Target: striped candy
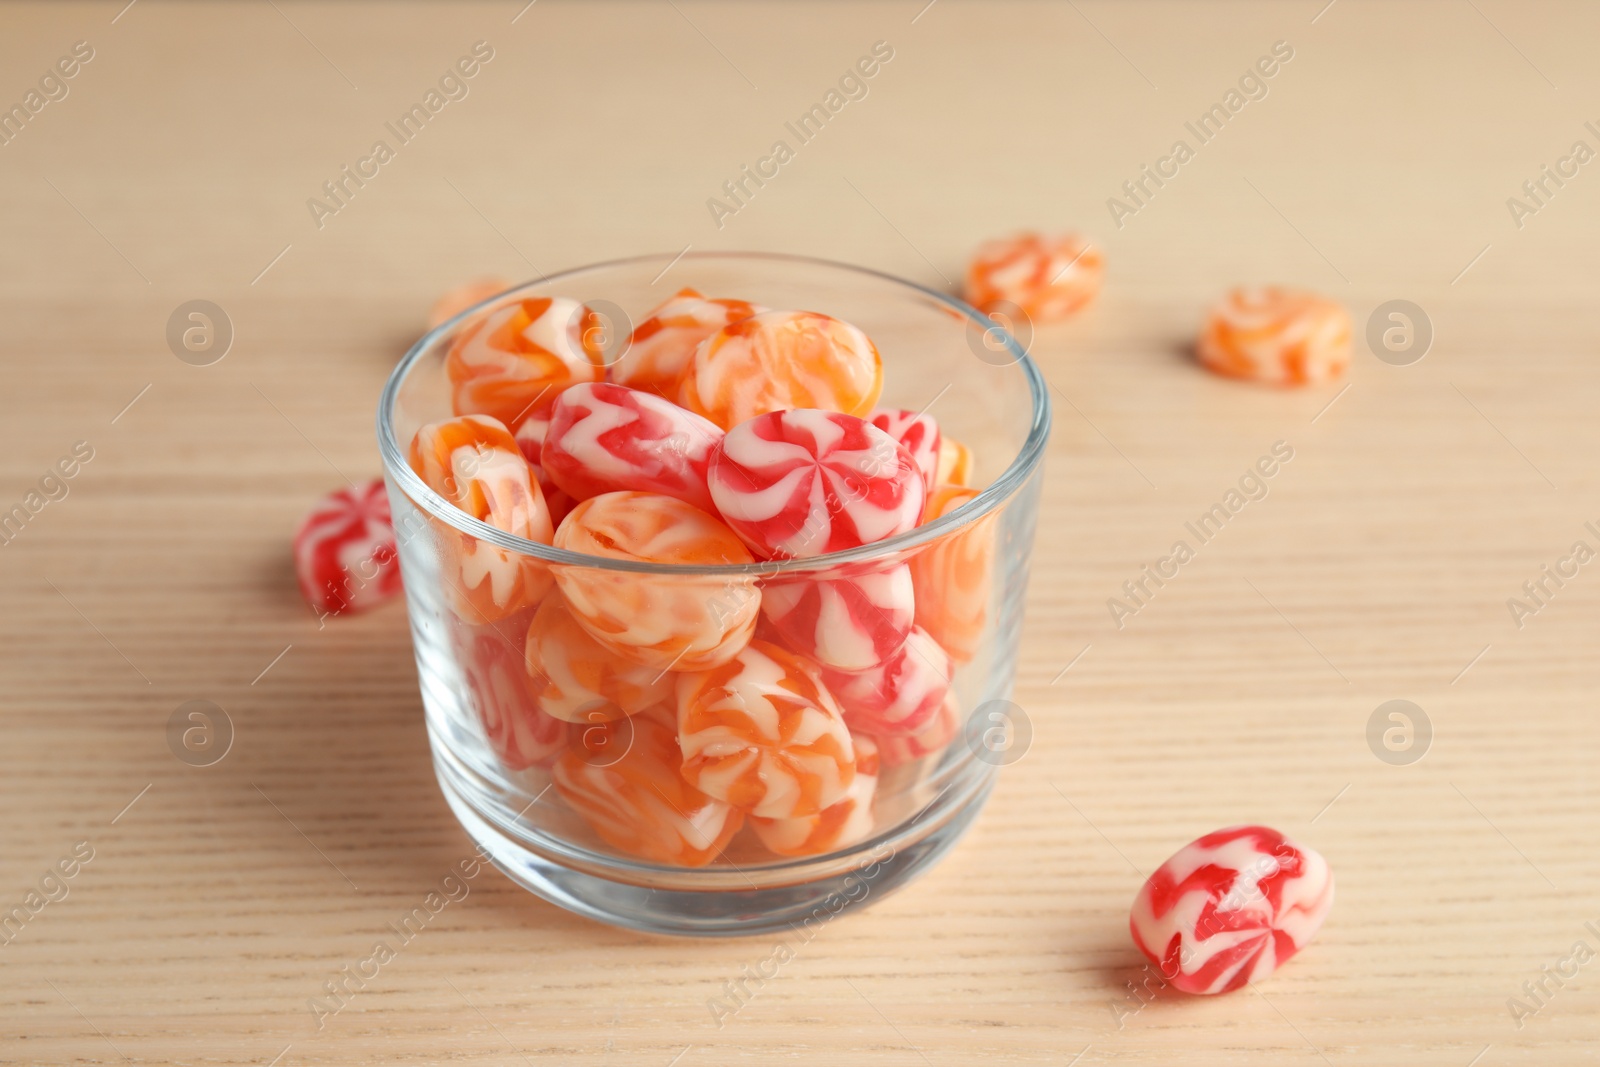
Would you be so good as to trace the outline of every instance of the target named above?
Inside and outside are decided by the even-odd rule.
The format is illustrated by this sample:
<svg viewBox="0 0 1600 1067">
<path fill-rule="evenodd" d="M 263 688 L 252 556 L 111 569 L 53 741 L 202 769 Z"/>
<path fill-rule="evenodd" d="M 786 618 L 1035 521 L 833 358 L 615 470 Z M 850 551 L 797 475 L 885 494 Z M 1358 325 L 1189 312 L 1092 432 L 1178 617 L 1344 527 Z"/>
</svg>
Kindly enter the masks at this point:
<svg viewBox="0 0 1600 1067">
<path fill-rule="evenodd" d="M 1160 968 L 1163 977 L 1181 991 L 1202 994 L 1224 993 L 1265 977 L 1310 942 L 1333 905 L 1334 887 L 1330 867 L 1319 854 L 1286 838 L 1282 833 L 1262 826 L 1238 826 L 1209 834 L 1181 848 L 1146 881 L 1136 898 L 1130 916 L 1130 931 L 1139 950 Z"/>
<path fill-rule="evenodd" d="M 671 699 L 672 681 L 662 671 L 624 660 L 598 643 L 577 623 L 558 594 L 552 593 L 543 600 L 528 629 L 525 647 L 525 664 L 535 702 L 545 714 L 570 723 L 592 723 L 639 712 Z"/>
<path fill-rule="evenodd" d="M 445 364 L 451 386 L 454 413 L 490 415 L 514 430 L 524 418 L 549 408 L 563 389 L 578 382 L 601 380 L 605 374 L 600 341 L 604 330 L 599 316 L 575 300 L 557 297 L 524 299 L 493 308 L 468 325 L 453 341 Z"/>
<path fill-rule="evenodd" d="M 565 747 L 568 740 L 568 724 L 541 711 L 532 692 L 529 677 L 523 665 L 516 619 L 485 626 L 455 626 L 451 632 L 466 685 L 464 697 L 481 723 L 491 750 L 506 769 L 515 771 L 535 766 L 548 766 Z M 517 616 L 525 624 L 527 616 Z"/>
<path fill-rule="evenodd" d="M 543 444 L 550 426 L 550 413 L 547 411 L 525 418 L 517 428 L 513 436 L 542 492 L 554 526 L 558 527 L 578 501 L 560 488 L 543 468 L 541 455 Z"/>
<path fill-rule="evenodd" d="M 975 656 L 984 632 L 995 552 L 995 514 L 991 514 L 964 527 L 947 533 L 920 549 L 910 561 L 917 605 L 916 620 L 954 659 L 965 663 Z M 926 522 L 942 517 L 976 498 L 978 490 L 941 484 L 928 497 Z"/>
<path fill-rule="evenodd" d="M 564 391 L 550 410 L 550 420 L 541 451 L 541 468 L 572 497 L 580 500 L 614 491 L 639 491 L 673 496 L 710 513 L 715 511 L 706 483 L 709 454 L 724 434 L 720 428 L 656 395 L 608 383 L 582 383 Z"/>
<path fill-rule="evenodd" d="M 819 408 L 865 417 L 872 409 L 882 389 L 882 362 L 874 343 L 858 328 L 825 315 L 801 311 L 765 311 L 731 323 L 706 338 L 694 351 L 677 398 L 681 405 L 726 429 L 765 413 L 795 408 Z"/>
<path fill-rule="evenodd" d="M 609 378 L 617 384 L 651 392 L 675 402 L 694 350 L 706 338 L 728 324 L 751 316 L 767 309 L 740 300 L 708 299 L 692 288 L 685 288 L 656 308 L 634 329 L 626 352 L 609 369 Z"/>
<path fill-rule="evenodd" d="M 307 602 L 320 616 L 365 611 L 387 600 L 401 591 L 401 579 L 388 497 L 382 478 L 357 487 L 339 489 L 322 498 L 303 520 L 292 541 L 298 587 Z"/>
<path fill-rule="evenodd" d="M 765 846 L 775 854 L 790 856 L 812 856 L 856 844 L 869 836 L 875 827 L 872 808 L 879 772 L 878 746 L 870 737 L 855 734 L 852 739 L 856 757 L 856 773 L 843 798 L 813 815 L 774 819 L 751 816 L 748 823 Z"/>
<path fill-rule="evenodd" d="M 913 624 L 915 611 L 913 584 L 909 567 L 904 564 L 838 568 L 838 577 L 803 576 L 793 579 L 770 579 L 763 588 L 762 612 L 784 644 L 826 668 L 844 671 L 860 671 L 884 662 L 903 646 Z"/>
<path fill-rule="evenodd" d="M 741 812 L 695 789 L 679 772 L 681 754 L 669 715 L 655 711 L 573 730 L 572 740 L 551 773 L 558 793 L 604 841 L 625 854 L 653 862 L 688 867 L 702 867 L 718 856 L 744 822 Z"/>
<path fill-rule="evenodd" d="M 428 486 L 468 515 L 515 536 L 547 544 L 552 541 L 552 524 L 542 493 L 516 443 L 503 424 L 490 416 L 468 415 L 427 425 L 419 429 L 410 446 L 409 464 Z M 441 530 L 440 547 L 446 569 L 444 577 L 454 610 L 467 622 L 492 622 L 538 602 L 550 585 L 550 573 L 545 563 L 448 528 Z"/>
<path fill-rule="evenodd" d="M 777 646 L 755 640 L 729 662 L 707 671 L 682 674 L 677 683 L 678 734 L 683 756 L 682 774 L 693 786 L 750 814 L 766 818 L 789 818 L 812 815 L 843 799 L 855 773 L 855 750 L 840 711 L 810 663 Z"/>
<path fill-rule="evenodd" d="M 556 568 L 556 579 L 577 622 L 601 644 L 626 660 L 659 670 L 702 670 L 728 661 L 748 643 L 758 617 L 761 594 L 752 576 L 717 577 L 634 573 L 562 564 Z M 750 564 L 753 558 L 735 535 L 713 516 L 675 498 L 648 493 L 615 492 L 582 501 L 564 521 L 554 540 L 556 547 L 590 555 L 649 563 L 684 565 Z"/>
<path fill-rule="evenodd" d="M 925 486 L 913 458 L 887 433 L 854 416 L 815 409 L 797 409 L 764 414 L 730 430 L 712 455 L 709 476 L 710 493 L 727 524 L 762 558 L 810 557 L 873 543 L 912 529 L 923 515 Z"/>
<path fill-rule="evenodd" d="M 942 450 L 942 440 L 939 426 L 931 415 L 896 409 L 879 409 L 872 414 L 868 421 L 894 438 L 913 457 L 926 488 L 936 484 Z"/>
<path fill-rule="evenodd" d="M 999 310 L 1004 303 L 1014 305 L 1036 322 L 1067 319 L 1091 302 L 1100 289 L 1104 268 L 1103 259 L 1098 249 L 1077 234 L 1045 235 L 1030 232 L 983 243 L 968 267 L 966 290 L 968 302 L 985 311 Z"/>
<path fill-rule="evenodd" d="M 1201 364 L 1219 374 L 1281 385 L 1301 385 L 1331 380 L 1341 375 L 1351 359 L 1351 324 L 1347 311 L 1337 303 L 1314 294 L 1273 287 L 1232 289 L 1211 311 L 1195 350 Z"/>
<path fill-rule="evenodd" d="M 941 752 L 960 734 L 963 723 L 961 712 L 955 693 L 951 691 L 945 697 L 937 712 L 917 733 L 909 735 L 880 735 L 876 737 L 879 749 L 880 764 L 885 770 L 903 765 Z"/>
<path fill-rule="evenodd" d="M 950 658 L 926 630 L 915 628 L 894 656 L 878 666 L 857 672 L 823 671 L 823 679 L 838 701 L 852 730 L 882 737 L 909 737 L 920 733 L 935 719 L 949 692 L 954 669 Z"/>
</svg>

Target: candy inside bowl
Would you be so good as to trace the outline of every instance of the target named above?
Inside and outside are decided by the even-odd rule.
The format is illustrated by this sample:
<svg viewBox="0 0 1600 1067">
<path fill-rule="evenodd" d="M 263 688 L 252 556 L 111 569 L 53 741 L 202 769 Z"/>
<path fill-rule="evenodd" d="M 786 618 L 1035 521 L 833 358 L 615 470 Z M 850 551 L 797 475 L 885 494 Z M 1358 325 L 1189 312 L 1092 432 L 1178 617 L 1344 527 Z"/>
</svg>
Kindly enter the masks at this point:
<svg viewBox="0 0 1600 1067">
<path fill-rule="evenodd" d="M 897 889 L 948 849 L 977 815 L 1000 762 L 989 749 L 984 706 L 1010 697 L 1049 411 L 1040 376 L 1021 351 L 996 361 L 990 321 L 942 294 L 871 271 L 809 259 L 759 254 L 696 254 L 638 258 L 583 268 L 503 293 L 436 327 L 400 363 L 381 398 L 378 424 L 431 744 L 441 788 L 464 827 L 505 872 L 544 899 L 605 922 L 661 933 L 738 936 L 814 922 Z"/>
</svg>

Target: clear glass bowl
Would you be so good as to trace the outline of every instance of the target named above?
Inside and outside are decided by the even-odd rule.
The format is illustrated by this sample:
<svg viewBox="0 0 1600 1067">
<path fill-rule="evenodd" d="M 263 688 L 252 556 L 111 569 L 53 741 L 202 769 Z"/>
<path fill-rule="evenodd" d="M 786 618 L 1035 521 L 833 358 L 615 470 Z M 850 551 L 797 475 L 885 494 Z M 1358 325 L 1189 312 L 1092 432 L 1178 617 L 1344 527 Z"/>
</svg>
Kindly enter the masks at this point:
<svg viewBox="0 0 1600 1067">
<path fill-rule="evenodd" d="M 395 369 L 381 397 L 376 426 L 391 500 L 429 735 L 441 789 L 465 829 L 507 875 L 548 901 L 603 922 L 662 934 L 738 936 L 814 924 L 901 887 L 946 852 L 976 817 L 1006 756 L 995 730 L 1006 726 L 1037 507 L 1040 466 L 1051 420 L 1042 376 L 1015 342 L 972 308 L 938 292 L 870 270 L 801 257 L 741 253 L 639 257 L 576 269 L 503 293 L 423 336 Z M 526 297 L 566 296 L 600 309 L 611 338 L 626 338 L 632 322 L 684 286 L 771 307 L 818 311 L 859 326 L 875 341 L 885 365 L 881 406 L 928 412 L 974 456 L 970 484 L 982 491 L 968 503 L 901 536 L 845 552 L 807 559 L 702 567 L 641 564 L 576 554 L 514 537 L 467 516 L 426 486 L 405 460 L 417 428 L 452 415 L 444 363 L 452 338 L 483 309 Z M 919 616 L 956 655 L 949 699 L 915 737 L 876 738 L 881 762 L 868 822 L 856 815 L 849 844 L 814 855 L 779 855 L 747 823 L 701 867 L 660 863 L 602 837 L 555 783 L 551 766 L 565 757 L 580 772 L 615 765 L 635 743 L 631 721 L 595 727 L 558 723 L 536 708 L 523 656 L 532 608 L 489 623 L 462 620 L 457 593 L 462 544 L 515 556 L 570 583 L 650 582 L 669 592 L 703 590 L 708 601 L 730 594 L 742 604 L 752 590 L 843 580 L 908 564 L 917 578 Z"/>
</svg>

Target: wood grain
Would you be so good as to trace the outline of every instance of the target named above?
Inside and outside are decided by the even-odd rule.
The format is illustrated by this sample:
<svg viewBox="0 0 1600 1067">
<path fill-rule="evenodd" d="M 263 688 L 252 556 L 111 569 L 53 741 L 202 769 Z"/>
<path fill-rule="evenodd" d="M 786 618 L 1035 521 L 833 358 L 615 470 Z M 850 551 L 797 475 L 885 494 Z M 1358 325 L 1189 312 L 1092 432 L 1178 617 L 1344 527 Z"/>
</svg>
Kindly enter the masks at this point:
<svg viewBox="0 0 1600 1067">
<path fill-rule="evenodd" d="M 1517 227 L 1505 203 L 1600 120 L 1595 8 L 1575 3 L 982 3 L 786 4 L 189 5 L 7 6 L 0 101 L 17 99 L 79 39 L 96 55 L 0 154 L 7 240 L 0 247 L 0 511 L 11 507 L 79 440 L 95 457 L 0 553 L 4 808 L 0 913 L 84 841 L 94 856 L 0 951 L 0 1061 L 24 1063 L 844 1063 L 1497 1065 L 1592 1062 L 1600 1019 L 1591 964 L 1518 1028 L 1506 1003 L 1600 924 L 1594 695 L 1600 579 L 1586 566 L 1518 629 L 1505 603 L 1600 521 L 1594 285 L 1600 263 L 1600 179 L 1586 165 Z M 402 610 L 317 628 L 294 593 L 286 539 L 314 496 L 379 470 L 370 421 L 378 388 L 441 288 L 482 273 L 520 277 L 648 250 L 758 248 L 826 255 L 945 285 L 979 239 L 1020 226 L 1080 226 L 1102 241 L 1109 267 L 1105 297 L 1083 320 L 1039 331 L 1033 348 L 1058 401 L 1017 693 L 1035 734 L 970 835 L 941 866 L 899 895 L 830 924 L 720 1028 L 706 1005 L 773 950 L 769 939 L 690 945 L 611 930 L 565 915 L 487 871 L 321 1028 L 309 1004 L 470 851 L 434 785 Z M 1340 899 L 1316 944 L 1260 989 L 1206 1001 L 1161 994 L 1136 1013 L 1126 912 L 1142 876 L 1197 833 L 1245 820 L 1272 823 L 1320 849 L 1336 869 Z M 1394 297 L 1424 306 L 1437 338 L 1420 364 L 1389 367 L 1359 348 L 1347 390 L 1275 391 L 1220 380 L 1196 370 L 1185 350 L 1204 306 L 1224 285 L 1256 280 L 1309 285 L 1346 302 L 1357 323 Z M 1115 627 L 1104 603 L 1280 439 L 1295 459 L 1138 614 Z M 455 100 L 319 230 L 305 203 L 480 39 L 496 53 Z M 721 230 L 704 204 L 881 39 L 895 58 Z M 1281 39 L 1295 58 L 1119 230 L 1105 204 Z M 164 734 L 172 710 L 191 698 L 216 701 L 237 727 L 227 758 L 204 770 L 174 760 Z M 171 310 L 196 297 L 223 305 L 238 336 L 215 366 L 179 363 L 163 338 Z M 1436 734 L 1420 763 L 1390 767 L 1367 749 L 1367 718 L 1392 697 L 1422 705 Z"/>
</svg>

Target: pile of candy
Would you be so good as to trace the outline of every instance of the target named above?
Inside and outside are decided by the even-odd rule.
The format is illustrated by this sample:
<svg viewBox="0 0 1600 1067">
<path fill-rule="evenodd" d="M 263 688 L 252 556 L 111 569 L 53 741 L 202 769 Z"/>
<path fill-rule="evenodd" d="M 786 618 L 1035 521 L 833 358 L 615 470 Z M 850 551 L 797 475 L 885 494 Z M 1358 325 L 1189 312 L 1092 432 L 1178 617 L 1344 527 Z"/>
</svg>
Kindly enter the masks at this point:
<svg viewBox="0 0 1600 1067">
<path fill-rule="evenodd" d="M 928 414 L 875 407 L 884 384 L 878 349 L 859 328 L 819 313 L 768 309 L 685 289 L 640 321 L 621 357 L 607 365 L 587 306 L 565 298 L 511 299 L 467 322 L 452 341 L 445 367 L 456 417 L 423 426 L 410 444 L 409 465 L 432 490 L 463 512 L 509 534 L 595 558 L 595 566 L 552 564 L 435 523 L 455 653 L 494 754 L 507 769 L 547 768 L 562 799 L 611 847 L 652 862 L 689 866 L 711 863 L 746 824 L 752 845 L 783 856 L 815 855 L 862 840 L 874 830 L 874 794 L 880 771 L 940 752 L 960 731 L 951 682 L 956 664 L 974 658 L 985 623 L 995 548 L 992 514 L 904 555 L 808 570 L 697 572 L 697 568 L 811 558 L 884 541 L 970 502 L 971 454 Z M 607 565 L 610 560 L 683 569 L 638 571 Z"/>
</svg>

